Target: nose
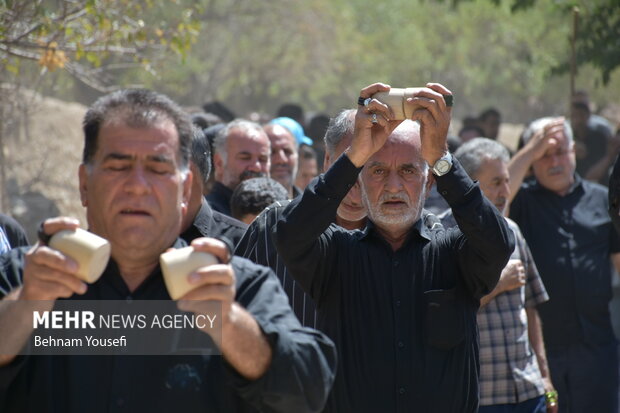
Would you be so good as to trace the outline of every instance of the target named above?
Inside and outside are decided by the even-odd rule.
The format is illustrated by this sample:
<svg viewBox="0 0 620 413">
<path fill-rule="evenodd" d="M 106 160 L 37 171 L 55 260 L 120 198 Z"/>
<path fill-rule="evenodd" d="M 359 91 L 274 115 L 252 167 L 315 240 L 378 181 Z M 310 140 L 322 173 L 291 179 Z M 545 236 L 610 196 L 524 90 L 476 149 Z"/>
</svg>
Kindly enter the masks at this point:
<svg viewBox="0 0 620 413">
<path fill-rule="evenodd" d="M 130 170 L 125 183 L 125 191 L 136 194 L 142 194 L 150 192 L 150 183 L 145 171 L 141 166 L 135 166 Z"/>
<path fill-rule="evenodd" d="M 500 195 L 506 198 L 509 198 L 510 196 L 510 192 L 511 192 L 509 183 L 510 182 L 506 181 L 501 185 L 500 191 Z"/>
<path fill-rule="evenodd" d="M 255 172 L 260 172 L 262 171 L 261 167 L 261 163 L 259 159 L 257 158 L 248 163 L 246 170 L 249 170 Z"/>
<path fill-rule="evenodd" d="M 401 178 L 398 173 L 392 172 L 390 172 L 386 179 L 385 184 L 385 190 L 388 192 L 399 193 L 402 189 L 402 183 Z"/>
<path fill-rule="evenodd" d="M 287 159 L 285 154 L 283 150 L 277 150 L 277 151 L 273 153 L 271 157 L 272 159 L 272 164 L 280 164 L 287 163 Z"/>
</svg>

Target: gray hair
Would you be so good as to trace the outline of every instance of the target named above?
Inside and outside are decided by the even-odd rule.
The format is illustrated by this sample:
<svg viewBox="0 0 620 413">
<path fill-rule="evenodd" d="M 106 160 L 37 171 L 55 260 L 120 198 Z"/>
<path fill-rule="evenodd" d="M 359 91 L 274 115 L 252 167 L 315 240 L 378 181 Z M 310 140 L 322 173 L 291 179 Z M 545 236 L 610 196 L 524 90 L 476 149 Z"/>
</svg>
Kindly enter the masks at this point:
<svg viewBox="0 0 620 413">
<path fill-rule="evenodd" d="M 497 141 L 486 138 L 474 138 L 460 146 L 454 154 L 465 170 L 470 177 L 475 178 L 479 171 L 481 164 L 486 160 L 500 160 L 505 163 L 509 162 L 510 154 L 506 147 Z"/>
<path fill-rule="evenodd" d="M 345 135 L 349 134 L 353 134 L 354 130 L 355 116 L 356 110 L 352 109 L 344 109 L 335 117 L 330 119 L 324 138 L 326 151 L 332 156 L 333 156 L 337 147 Z"/>
<path fill-rule="evenodd" d="M 544 117 L 536 120 L 532 121 L 524 131 L 522 136 L 523 144 L 527 144 L 534 134 L 548 125 L 552 122 L 558 119 L 557 117 Z M 573 133 L 572 128 L 569 121 L 565 119 L 564 122 L 564 134 L 566 138 L 569 145 L 573 143 Z"/>
<path fill-rule="evenodd" d="M 235 119 L 227 124 L 224 128 L 219 131 L 216 135 L 213 142 L 213 150 L 214 154 L 219 154 L 226 165 L 227 156 L 226 145 L 226 141 L 230 133 L 234 130 L 239 130 L 245 132 L 250 132 L 255 131 L 261 134 L 266 134 L 262 128 L 258 123 L 242 119 Z"/>
</svg>

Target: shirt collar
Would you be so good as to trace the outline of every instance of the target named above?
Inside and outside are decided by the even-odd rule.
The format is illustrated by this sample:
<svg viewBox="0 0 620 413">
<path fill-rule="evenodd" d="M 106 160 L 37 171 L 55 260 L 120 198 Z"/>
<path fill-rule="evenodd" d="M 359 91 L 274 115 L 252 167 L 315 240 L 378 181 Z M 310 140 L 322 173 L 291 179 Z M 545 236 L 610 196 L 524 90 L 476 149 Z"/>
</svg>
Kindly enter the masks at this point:
<svg viewBox="0 0 620 413">
<path fill-rule="evenodd" d="M 201 234 L 213 234 L 212 222 L 213 224 L 213 211 L 206 201 L 203 196 L 201 206 L 196 216 L 192 225 L 198 229 Z"/>
<path fill-rule="evenodd" d="M 574 192 L 581 189 L 583 185 L 583 180 L 579 174 L 576 172 L 573 174 L 574 180 L 573 184 L 569 188 L 568 192 L 565 196 L 571 195 Z M 536 190 L 545 191 L 556 194 L 554 192 L 542 186 L 537 179 L 533 180 L 532 188 Z"/>
</svg>

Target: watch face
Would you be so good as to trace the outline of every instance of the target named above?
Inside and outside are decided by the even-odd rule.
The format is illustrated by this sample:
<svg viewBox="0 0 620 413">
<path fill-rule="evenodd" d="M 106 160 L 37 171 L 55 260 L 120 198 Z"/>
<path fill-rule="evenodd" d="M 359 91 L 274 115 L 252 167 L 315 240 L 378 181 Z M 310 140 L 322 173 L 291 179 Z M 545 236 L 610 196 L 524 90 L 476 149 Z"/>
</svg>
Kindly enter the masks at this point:
<svg viewBox="0 0 620 413">
<path fill-rule="evenodd" d="M 449 171 L 450 167 L 450 163 L 448 161 L 444 160 L 441 160 L 437 162 L 435 168 L 439 173 L 444 174 Z"/>
</svg>

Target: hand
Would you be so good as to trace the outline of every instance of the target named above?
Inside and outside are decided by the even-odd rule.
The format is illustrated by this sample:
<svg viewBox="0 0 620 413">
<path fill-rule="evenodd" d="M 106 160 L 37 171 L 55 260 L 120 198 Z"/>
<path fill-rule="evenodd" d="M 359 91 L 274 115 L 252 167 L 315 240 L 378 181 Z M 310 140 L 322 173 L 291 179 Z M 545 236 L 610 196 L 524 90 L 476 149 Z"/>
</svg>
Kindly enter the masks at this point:
<svg viewBox="0 0 620 413">
<path fill-rule="evenodd" d="M 226 245 L 221 241 L 211 238 L 197 238 L 191 244 L 194 250 L 213 254 L 221 262 L 227 264 L 217 264 L 199 268 L 188 276 L 188 282 L 198 286 L 179 299 L 177 306 L 182 311 L 188 311 L 197 314 L 212 315 L 213 303 L 217 301 L 221 306 L 222 327 L 231 321 L 231 317 L 236 313 L 232 312 L 236 291 L 236 280 L 232 266 L 228 263 L 230 259 L 230 253 Z M 213 330 L 207 329 L 207 333 L 212 334 Z"/>
<path fill-rule="evenodd" d="M 413 97 L 407 99 L 406 104 L 415 106 L 417 109 L 413 110 L 412 120 L 420 121 L 421 152 L 424 160 L 431 166 L 448 151 L 447 136 L 450 124 L 452 107 L 446 106 L 443 95 L 451 95 L 452 93 L 442 85 L 437 83 L 428 83 L 425 87 Z"/>
<path fill-rule="evenodd" d="M 498 282 L 498 287 L 501 292 L 510 291 L 514 289 L 519 288 L 525 285 L 526 281 L 525 270 L 522 261 L 517 259 L 511 259 L 506 266 L 502 271 L 500 278 Z"/>
<path fill-rule="evenodd" d="M 534 161 L 541 159 L 550 148 L 555 148 L 558 144 L 558 138 L 564 134 L 564 124 L 565 120 L 563 117 L 559 117 L 547 125 L 542 129 L 537 131 L 531 138 L 525 146 L 532 152 Z"/>
<path fill-rule="evenodd" d="M 556 391 L 549 377 L 543 377 L 543 382 L 545 393 L 549 392 L 553 392 Z M 558 413 L 559 408 L 559 404 L 557 403 L 553 404 L 547 403 L 547 413 Z M 557 398 L 559 401 L 559 394 Z"/>
<path fill-rule="evenodd" d="M 19 299 L 28 300 L 48 300 L 53 301 L 59 298 L 67 298 L 75 294 L 85 294 L 88 285 L 75 276 L 79 266 L 74 260 L 58 251 L 38 242 L 26 253 L 23 280 L 23 286 L 19 295 Z M 79 227 L 79 222 L 75 219 L 64 217 L 60 217 L 46 220 L 43 225 L 44 233 L 50 235 L 62 230 L 72 230 Z"/>
<path fill-rule="evenodd" d="M 393 113 L 389 107 L 380 101 L 373 99 L 367 107 L 363 106 L 359 106 L 355 117 L 354 136 L 350 148 L 346 151 L 347 155 L 353 164 L 358 167 L 363 166 L 368 159 L 382 147 L 391 133 L 402 122 L 392 120 L 394 117 Z M 380 83 L 376 83 L 363 88 L 360 93 L 360 97 L 367 98 L 378 92 L 390 91 L 390 86 Z M 372 114 L 377 114 L 377 124 L 372 124 Z"/>
</svg>

